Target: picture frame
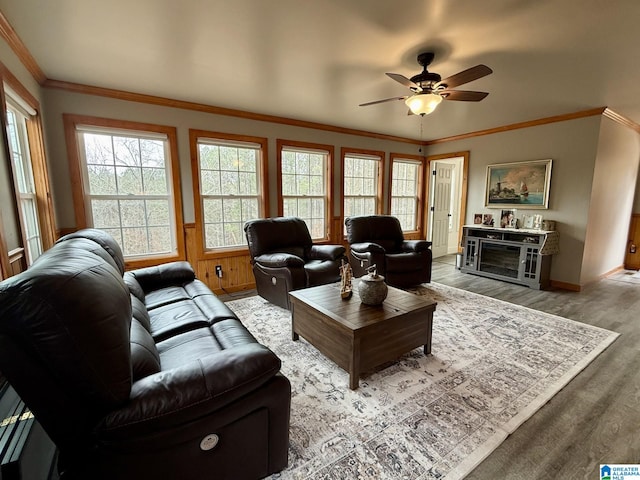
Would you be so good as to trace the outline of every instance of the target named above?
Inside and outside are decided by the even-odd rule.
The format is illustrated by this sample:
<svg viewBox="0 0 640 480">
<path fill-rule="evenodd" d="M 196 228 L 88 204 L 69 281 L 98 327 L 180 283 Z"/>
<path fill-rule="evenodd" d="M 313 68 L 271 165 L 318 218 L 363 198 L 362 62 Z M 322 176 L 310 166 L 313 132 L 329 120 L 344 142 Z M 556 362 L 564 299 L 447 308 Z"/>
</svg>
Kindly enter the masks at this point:
<svg viewBox="0 0 640 480">
<path fill-rule="evenodd" d="M 552 159 L 487 165 L 485 197 L 485 207 L 492 208 L 503 208 L 520 207 L 528 209 L 548 209 Z"/>
<path fill-rule="evenodd" d="M 533 216 L 533 228 L 537 230 L 541 230 L 542 226 L 543 219 L 542 215 L 538 214 L 534 215 Z"/>
<path fill-rule="evenodd" d="M 501 212 L 500 223 L 500 227 L 505 228 L 517 228 L 517 224 L 516 211 L 515 209 L 503 209 Z"/>
<path fill-rule="evenodd" d="M 474 221 L 473 223 L 477 225 L 482 224 L 482 214 L 477 213 L 475 214 L 474 215 Z"/>
<path fill-rule="evenodd" d="M 493 214 L 483 214 L 482 221 L 482 225 L 487 226 L 492 226 L 494 225 Z"/>
<path fill-rule="evenodd" d="M 522 217 L 522 228 L 527 229 L 533 229 L 534 227 L 534 216 L 532 215 L 524 214 Z"/>
</svg>

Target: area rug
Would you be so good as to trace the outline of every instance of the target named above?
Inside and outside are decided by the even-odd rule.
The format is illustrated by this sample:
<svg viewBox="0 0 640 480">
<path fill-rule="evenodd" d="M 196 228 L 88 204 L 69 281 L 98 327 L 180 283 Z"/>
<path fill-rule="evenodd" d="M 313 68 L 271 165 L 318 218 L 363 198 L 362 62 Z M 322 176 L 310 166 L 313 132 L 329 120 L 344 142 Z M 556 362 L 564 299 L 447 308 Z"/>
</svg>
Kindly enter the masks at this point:
<svg viewBox="0 0 640 480">
<path fill-rule="evenodd" d="M 282 371 L 292 383 L 289 466 L 271 479 L 459 479 L 464 477 L 525 421 L 615 340 L 618 334 L 602 329 L 432 282 L 413 291 L 428 296 L 438 302 L 434 316 L 432 355 L 425 356 L 421 347 L 360 377 L 360 389 L 353 391 L 348 388 L 348 375 L 303 339 L 291 341 L 290 313 L 257 296 L 226 302 L 259 341 L 273 350 L 282 359 Z"/>
</svg>

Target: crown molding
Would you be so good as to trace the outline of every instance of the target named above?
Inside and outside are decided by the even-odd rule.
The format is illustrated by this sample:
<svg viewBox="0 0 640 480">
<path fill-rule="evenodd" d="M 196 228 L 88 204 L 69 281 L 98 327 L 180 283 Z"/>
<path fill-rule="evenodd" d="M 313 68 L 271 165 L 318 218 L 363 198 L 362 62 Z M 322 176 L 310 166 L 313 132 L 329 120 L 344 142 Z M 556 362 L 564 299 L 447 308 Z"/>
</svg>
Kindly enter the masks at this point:
<svg viewBox="0 0 640 480">
<path fill-rule="evenodd" d="M 488 129 L 432 140 L 424 142 L 425 146 L 482 136 L 531 127 L 570 120 L 603 114 L 607 107 L 599 107 L 597 108 L 543 118 L 496 127 Z"/>
<path fill-rule="evenodd" d="M 36 61 L 2 12 L 0 12 L 0 35 L 7 43 L 36 81 L 42 86 L 47 79 L 46 76 L 39 66 Z"/>
<path fill-rule="evenodd" d="M 620 124 L 633 130 L 638 133 L 640 133 L 640 124 L 639 124 L 624 116 L 614 111 L 607 107 L 603 112 L 603 116 L 612 120 Z"/>
<path fill-rule="evenodd" d="M 326 131 L 349 135 L 353 135 L 420 145 L 421 141 L 408 138 L 355 129 L 346 128 L 333 125 L 294 119 L 227 108 L 151 95 L 75 83 L 51 79 L 47 79 L 42 86 L 46 88 L 57 89 L 90 95 L 100 96 L 122 100 L 202 112 L 219 115 L 229 116 L 267 122 Z"/>
</svg>

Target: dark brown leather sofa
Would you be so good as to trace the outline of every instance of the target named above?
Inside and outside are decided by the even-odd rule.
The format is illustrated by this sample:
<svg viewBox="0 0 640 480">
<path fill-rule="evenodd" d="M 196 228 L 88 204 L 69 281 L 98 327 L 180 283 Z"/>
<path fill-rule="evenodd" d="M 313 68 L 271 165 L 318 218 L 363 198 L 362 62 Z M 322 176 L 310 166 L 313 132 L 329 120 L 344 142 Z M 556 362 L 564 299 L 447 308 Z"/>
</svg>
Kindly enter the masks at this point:
<svg viewBox="0 0 640 480">
<path fill-rule="evenodd" d="M 367 273 L 366 268 L 375 264 L 378 273 L 384 276 L 387 283 L 394 286 L 404 287 L 426 283 L 431 281 L 432 260 L 431 242 L 423 240 L 405 240 L 399 220 L 395 217 L 387 215 L 369 215 L 367 216 L 355 216 L 346 218 L 347 239 L 350 247 L 349 260 L 355 277 L 359 277 Z"/>
<path fill-rule="evenodd" d="M 118 244 L 100 230 L 85 230 L 63 237 L 25 272 L 0 283 L 0 368 L 59 449 L 58 469 L 62 479 L 257 479 L 279 471 L 287 465 L 291 384 L 280 372 L 280 360 L 266 347 L 258 343 L 230 309 L 197 279 L 188 262 L 176 262 L 124 273 L 124 262 Z"/>
<path fill-rule="evenodd" d="M 244 226 L 258 294 L 273 304 L 290 310 L 289 291 L 340 281 L 339 268 L 343 259 L 346 263 L 345 246 L 339 245 L 313 244 L 311 237 L 305 222 L 298 217 L 278 217 L 247 221 Z"/>
</svg>

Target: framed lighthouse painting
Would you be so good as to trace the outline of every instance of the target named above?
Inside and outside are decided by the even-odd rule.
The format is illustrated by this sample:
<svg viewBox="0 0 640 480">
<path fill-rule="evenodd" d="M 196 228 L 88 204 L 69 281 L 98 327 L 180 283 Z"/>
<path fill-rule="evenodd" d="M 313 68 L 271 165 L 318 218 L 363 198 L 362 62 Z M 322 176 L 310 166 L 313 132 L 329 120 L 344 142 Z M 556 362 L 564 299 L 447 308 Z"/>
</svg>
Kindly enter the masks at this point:
<svg viewBox="0 0 640 480">
<path fill-rule="evenodd" d="M 548 209 L 549 193 L 552 159 L 531 161 L 488 165 L 487 170 L 485 206 L 491 208 L 512 208 L 516 207 L 528 209 Z"/>
</svg>

